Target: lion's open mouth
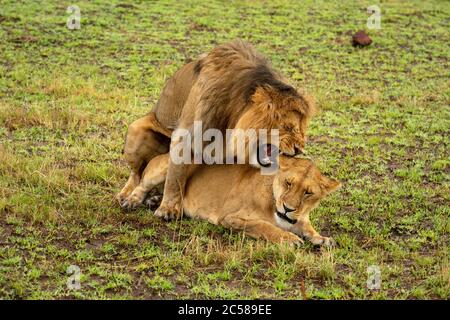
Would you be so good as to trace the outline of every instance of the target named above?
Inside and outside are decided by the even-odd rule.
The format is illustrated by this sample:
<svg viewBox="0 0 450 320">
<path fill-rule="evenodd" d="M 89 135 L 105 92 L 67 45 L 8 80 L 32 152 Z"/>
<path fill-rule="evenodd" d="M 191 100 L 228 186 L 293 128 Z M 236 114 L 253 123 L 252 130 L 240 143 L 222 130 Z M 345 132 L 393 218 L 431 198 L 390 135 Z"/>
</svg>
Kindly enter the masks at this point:
<svg viewBox="0 0 450 320">
<path fill-rule="evenodd" d="M 274 146 L 270 144 L 267 144 L 261 147 L 258 144 L 257 153 L 258 153 L 257 160 L 259 164 L 263 167 L 270 167 L 274 162 L 275 153 L 278 149 Z"/>
</svg>

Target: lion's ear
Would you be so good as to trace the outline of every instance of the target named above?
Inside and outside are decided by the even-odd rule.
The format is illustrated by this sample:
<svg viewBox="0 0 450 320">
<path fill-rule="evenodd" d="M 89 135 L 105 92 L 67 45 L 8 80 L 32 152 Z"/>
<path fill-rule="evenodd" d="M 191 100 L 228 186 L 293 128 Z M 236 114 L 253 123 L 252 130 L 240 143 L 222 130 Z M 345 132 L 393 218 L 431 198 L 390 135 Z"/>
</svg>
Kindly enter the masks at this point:
<svg viewBox="0 0 450 320">
<path fill-rule="evenodd" d="M 262 87 L 257 87 L 255 90 L 254 94 L 252 96 L 252 101 L 254 104 L 267 106 L 268 109 L 273 108 L 273 104 L 272 99 L 268 92 Z"/>
<path fill-rule="evenodd" d="M 317 112 L 317 108 L 314 100 L 311 96 L 304 94 L 300 94 L 297 98 L 293 100 L 293 108 L 308 119 L 314 116 Z"/>
<path fill-rule="evenodd" d="M 284 172 L 285 171 L 291 170 L 296 164 L 296 160 L 295 158 L 283 155 L 279 155 L 278 157 L 279 169 Z"/>
<path fill-rule="evenodd" d="M 322 176 L 321 179 L 321 184 L 322 190 L 324 190 L 326 194 L 332 193 L 333 192 L 337 190 L 342 186 L 341 182 L 335 179 L 326 177 L 327 176 Z"/>
</svg>

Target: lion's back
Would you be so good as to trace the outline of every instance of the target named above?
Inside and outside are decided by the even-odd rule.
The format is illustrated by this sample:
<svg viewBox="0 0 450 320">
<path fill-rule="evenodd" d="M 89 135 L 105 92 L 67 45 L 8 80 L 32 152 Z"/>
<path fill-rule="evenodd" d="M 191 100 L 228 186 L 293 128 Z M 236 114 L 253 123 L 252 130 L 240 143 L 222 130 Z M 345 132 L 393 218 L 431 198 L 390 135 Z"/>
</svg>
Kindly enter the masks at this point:
<svg viewBox="0 0 450 320">
<path fill-rule="evenodd" d="M 156 105 L 152 110 L 155 114 L 159 122 L 167 129 L 172 129 L 176 128 L 179 119 L 183 108 L 189 95 L 191 89 L 196 79 L 196 73 L 195 71 L 196 61 L 193 61 L 184 65 L 168 80 L 162 91 L 159 99 Z"/>
<path fill-rule="evenodd" d="M 256 84 L 260 82 L 277 81 L 278 75 L 270 66 L 267 60 L 250 44 L 241 40 L 236 40 L 213 48 L 208 54 L 204 55 L 180 68 L 169 80 L 162 91 L 159 101 L 153 110 L 158 120 L 164 127 L 173 130 L 179 125 L 189 95 L 195 85 L 198 101 L 203 100 L 203 109 L 197 110 L 197 105 L 186 114 L 195 114 L 196 119 L 202 121 L 204 129 L 211 128 L 223 129 L 234 126 L 230 119 L 237 119 L 246 107 L 250 96 L 253 92 Z"/>
</svg>

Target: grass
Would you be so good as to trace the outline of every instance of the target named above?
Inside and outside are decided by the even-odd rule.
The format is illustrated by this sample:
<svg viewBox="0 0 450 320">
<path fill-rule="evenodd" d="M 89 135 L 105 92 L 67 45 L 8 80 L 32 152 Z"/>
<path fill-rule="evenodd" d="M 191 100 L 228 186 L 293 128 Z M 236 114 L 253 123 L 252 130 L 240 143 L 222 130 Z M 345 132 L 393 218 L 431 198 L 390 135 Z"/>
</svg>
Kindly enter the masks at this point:
<svg viewBox="0 0 450 320">
<path fill-rule="evenodd" d="M 366 28 L 367 8 L 372 1 L 157 1 L 75 1 L 81 10 L 81 30 L 66 29 L 67 4 L 59 1 L 29 1 L 25 4 L 3 0 L 0 9 L 0 299 L 123 298 L 151 299 L 168 298 L 383 299 L 448 299 L 450 295 L 449 274 L 449 109 L 449 1 L 382 1 L 381 30 L 368 30 L 374 44 L 363 49 L 350 46 L 350 32 Z M 341 180 L 345 187 L 324 201 L 313 214 L 313 222 L 323 234 L 334 236 L 339 246 L 334 249 L 317 249 L 308 244 L 296 249 L 267 244 L 203 222 L 185 220 L 168 224 L 155 218 L 147 209 L 125 214 L 115 205 L 114 196 L 126 181 L 128 170 L 121 155 L 127 125 L 152 108 L 165 81 L 185 62 L 218 44 L 239 37 L 251 41 L 298 87 L 313 95 L 322 110 L 311 124 L 308 150 L 324 172 Z M 81 290 L 68 290 L 66 269 L 75 264 L 81 269 Z M 367 266 L 379 265 L 382 281 L 380 290 L 367 289 Z"/>
</svg>

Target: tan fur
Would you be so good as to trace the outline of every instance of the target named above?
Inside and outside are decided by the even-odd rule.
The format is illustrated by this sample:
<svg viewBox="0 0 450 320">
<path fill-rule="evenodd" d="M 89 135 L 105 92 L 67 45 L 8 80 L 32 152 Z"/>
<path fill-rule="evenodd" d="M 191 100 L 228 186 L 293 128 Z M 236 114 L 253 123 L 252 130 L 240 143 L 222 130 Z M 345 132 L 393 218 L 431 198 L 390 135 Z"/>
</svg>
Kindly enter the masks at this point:
<svg viewBox="0 0 450 320">
<path fill-rule="evenodd" d="M 183 199 L 184 214 L 190 217 L 206 220 L 214 224 L 243 231 L 250 236 L 256 238 L 262 238 L 275 242 L 283 242 L 296 243 L 301 242 L 300 236 L 309 239 L 313 244 L 322 245 L 332 245 L 332 239 L 322 236 L 312 227 L 309 217 L 310 212 L 314 209 L 325 196 L 339 188 L 341 184 L 336 180 L 323 176 L 311 160 L 298 159 L 280 156 L 280 167 L 277 174 L 270 176 L 261 175 L 259 169 L 246 165 L 214 165 L 198 167 L 191 175 L 186 186 L 186 193 Z M 154 157 L 151 162 L 151 169 L 144 175 L 142 184 L 134 190 L 130 198 L 134 206 L 140 205 L 149 191 L 154 187 L 163 182 L 169 166 L 169 154 Z M 276 211 L 285 212 L 284 206 L 292 210 L 289 214 L 289 218 L 298 220 L 297 224 L 290 224 L 276 216 Z"/>
<path fill-rule="evenodd" d="M 241 41 L 234 41 L 215 48 L 208 54 L 184 66 L 168 81 L 154 110 L 147 116 L 138 120 L 130 126 L 125 145 L 125 156 L 132 170 L 129 180 L 118 196 L 123 207 L 127 207 L 125 200 L 139 183 L 141 174 L 149 160 L 168 147 L 166 140 L 161 147 L 151 144 L 161 142 L 161 135 L 170 136 L 170 132 L 177 128 L 192 130 L 193 121 L 202 121 L 203 129 L 215 128 L 223 131 L 228 128 L 280 130 L 280 149 L 282 153 L 293 156 L 302 152 L 306 142 L 306 132 L 308 121 L 314 112 L 314 105 L 310 99 L 300 94 L 292 87 L 288 85 L 283 77 L 271 67 L 264 57 L 257 52 L 251 45 Z M 192 168 L 188 165 L 173 165 L 169 165 L 163 200 L 156 214 L 168 218 L 179 218 L 181 214 L 181 203 L 186 181 Z M 153 119 L 149 124 L 147 119 Z"/>
<path fill-rule="evenodd" d="M 170 138 L 170 132 L 160 125 L 156 118 L 154 113 L 149 113 L 149 114 L 135 121 L 129 126 L 123 154 L 131 169 L 131 173 L 127 182 L 117 196 L 118 201 L 122 205 L 124 205 L 126 199 L 137 186 L 139 185 L 142 174 L 146 168 L 148 162 L 154 157 L 158 155 L 163 154 L 169 151 Z"/>
</svg>

